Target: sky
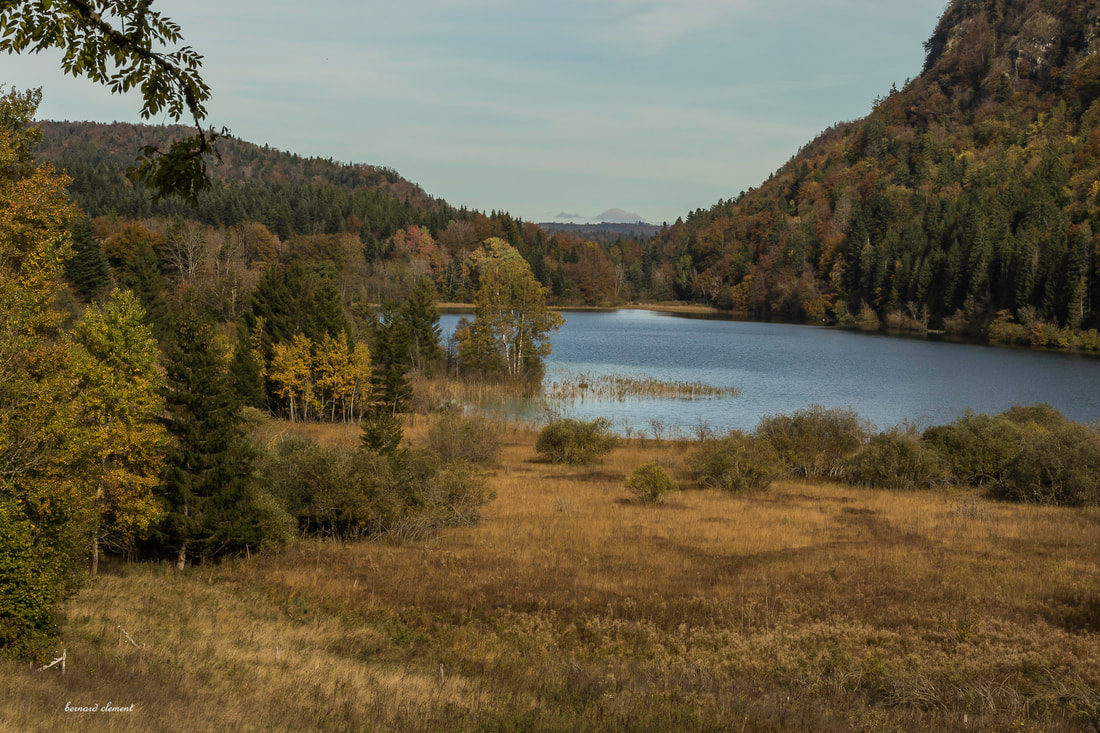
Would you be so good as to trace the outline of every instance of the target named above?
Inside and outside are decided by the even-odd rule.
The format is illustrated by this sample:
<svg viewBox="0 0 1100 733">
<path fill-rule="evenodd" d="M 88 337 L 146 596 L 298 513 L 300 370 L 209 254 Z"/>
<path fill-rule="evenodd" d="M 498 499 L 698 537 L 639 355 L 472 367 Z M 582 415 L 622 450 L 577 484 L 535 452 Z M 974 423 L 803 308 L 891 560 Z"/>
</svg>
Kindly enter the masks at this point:
<svg viewBox="0 0 1100 733">
<path fill-rule="evenodd" d="M 876 99 L 920 72 L 928 39 L 947 0 L 322 0 L 156 0 L 154 6 L 181 26 L 184 40 L 204 56 L 202 75 L 212 89 L 207 122 L 245 140 L 302 155 L 387 166 L 452 204 L 485 211 L 502 210 L 528 221 L 593 220 L 604 210 L 620 208 L 653 223 L 669 222 L 760 184 L 816 135 L 834 123 L 865 117 Z M 104 86 L 60 74 L 58 52 L 0 58 L 0 82 L 18 88 L 43 87 L 41 119 L 141 122 L 137 96 L 112 96 Z"/>
</svg>

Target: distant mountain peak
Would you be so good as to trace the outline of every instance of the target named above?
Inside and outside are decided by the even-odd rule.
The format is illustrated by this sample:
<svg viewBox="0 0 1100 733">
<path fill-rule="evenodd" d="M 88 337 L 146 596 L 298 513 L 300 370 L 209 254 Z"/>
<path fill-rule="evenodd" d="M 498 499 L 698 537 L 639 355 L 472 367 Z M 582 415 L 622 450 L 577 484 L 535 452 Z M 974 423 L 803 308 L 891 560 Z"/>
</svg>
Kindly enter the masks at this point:
<svg viewBox="0 0 1100 733">
<path fill-rule="evenodd" d="M 595 218 L 595 222 L 606 223 L 635 223 L 644 222 L 643 217 L 638 214 L 626 211 L 620 208 L 613 208 L 605 211 Z"/>
</svg>

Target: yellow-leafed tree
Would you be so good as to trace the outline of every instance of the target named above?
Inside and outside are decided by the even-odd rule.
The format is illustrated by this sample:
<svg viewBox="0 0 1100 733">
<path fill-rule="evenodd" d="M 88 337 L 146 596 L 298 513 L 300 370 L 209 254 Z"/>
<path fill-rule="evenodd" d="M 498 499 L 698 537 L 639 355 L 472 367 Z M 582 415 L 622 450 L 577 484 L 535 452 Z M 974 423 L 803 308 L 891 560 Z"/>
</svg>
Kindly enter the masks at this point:
<svg viewBox="0 0 1100 733">
<path fill-rule="evenodd" d="M 91 575 L 97 574 L 100 544 L 106 543 L 116 549 L 124 549 L 162 515 L 153 490 L 160 480 L 167 437 L 159 418 L 165 407 L 161 393 L 165 382 L 158 366 L 158 349 L 135 296 L 129 291 L 114 290 L 105 308 L 92 304 L 75 330 L 74 370 L 79 384 L 75 403 L 84 456 L 79 473 L 92 497 Z"/>
<path fill-rule="evenodd" d="M 293 423 L 299 418 L 308 420 L 314 401 L 312 341 L 300 332 L 293 336 L 291 343 L 279 343 L 274 345 L 268 375 L 275 384 L 278 394 L 289 402 L 289 416 Z"/>
<path fill-rule="evenodd" d="M 68 180 L 48 166 L 34 167 L 30 150 L 36 131 L 30 126 L 41 95 L 37 92 L 0 94 L 0 651 L 23 657 L 42 658 L 56 626 L 57 605 L 76 588 L 78 570 L 87 551 L 88 500 L 72 470 L 81 452 L 76 438 L 71 350 L 58 331 L 61 318 L 54 306 L 64 258 L 70 248 L 68 225 L 77 213 L 65 194 Z"/>
</svg>

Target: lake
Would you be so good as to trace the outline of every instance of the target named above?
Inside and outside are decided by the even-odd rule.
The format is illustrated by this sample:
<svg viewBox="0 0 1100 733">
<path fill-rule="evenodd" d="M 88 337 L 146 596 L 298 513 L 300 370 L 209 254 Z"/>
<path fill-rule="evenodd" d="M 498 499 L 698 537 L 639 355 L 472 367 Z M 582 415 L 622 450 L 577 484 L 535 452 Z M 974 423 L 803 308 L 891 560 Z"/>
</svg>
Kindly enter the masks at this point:
<svg viewBox="0 0 1100 733">
<path fill-rule="evenodd" d="M 762 415 L 791 412 L 815 403 L 830 407 L 849 407 L 884 429 L 906 420 L 924 427 L 951 422 L 969 408 L 979 412 L 998 413 L 1015 404 L 1049 403 L 1074 420 L 1087 423 L 1100 418 L 1100 358 L 905 338 L 810 326 L 692 318 L 640 310 L 610 312 L 563 312 L 567 324 L 552 337 L 554 352 L 546 361 L 546 382 L 582 374 L 596 376 L 612 374 L 676 381 L 696 381 L 719 387 L 736 387 L 740 396 L 697 400 L 671 399 L 589 400 L 560 405 L 564 415 L 586 419 L 602 416 L 612 419 L 618 432 L 660 429 L 688 435 L 700 424 L 721 432 L 731 429 L 753 430 Z M 536 418 L 543 408 L 510 404 L 504 410 L 515 417 Z M 440 317 L 445 339 L 452 332 L 459 316 L 450 314 Z"/>
</svg>

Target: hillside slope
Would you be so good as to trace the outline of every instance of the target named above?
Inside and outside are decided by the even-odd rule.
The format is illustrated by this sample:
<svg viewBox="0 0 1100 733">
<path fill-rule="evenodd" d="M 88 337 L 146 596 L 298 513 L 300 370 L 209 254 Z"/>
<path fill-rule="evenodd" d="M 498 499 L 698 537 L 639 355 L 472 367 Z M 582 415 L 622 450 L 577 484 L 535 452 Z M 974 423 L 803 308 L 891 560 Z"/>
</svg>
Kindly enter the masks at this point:
<svg viewBox="0 0 1100 733">
<path fill-rule="evenodd" d="M 942 328 L 1005 340 L 1044 341 L 1056 325 L 1076 329 L 1100 326 L 1100 277 L 1097 272 L 1100 212 L 1100 5 L 1079 0 L 952 0 L 926 45 L 927 57 L 922 74 L 877 103 L 868 118 L 827 129 L 762 186 L 739 197 L 693 213 L 659 236 L 663 258 L 690 268 L 694 294 L 761 316 L 849 322 L 855 317 L 869 329 L 881 321 L 912 330 Z"/>
<path fill-rule="evenodd" d="M 465 218 L 464 213 L 433 197 L 391 169 L 367 165 L 340 164 L 331 160 L 304 157 L 229 137 L 219 140 L 220 161 L 211 166 L 213 186 L 201 196 L 195 209 L 174 198 L 156 202 L 144 188 L 135 188 L 124 174 L 143 145 L 163 145 L 181 134 L 182 128 L 111 123 L 41 121 L 43 137 L 36 154 L 39 159 L 55 162 L 74 178 L 70 190 L 75 200 L 90 217 L 113 214 L 129 218 L 178 217 L 192 218 L 209 225 L 233 225 L 249 221 L 261 222 L 285 239 L 293 234 L 359 232 L 365 242 L 380 241 L 411 222 L 441 229 L 454 218 Z"/>
</svg>

